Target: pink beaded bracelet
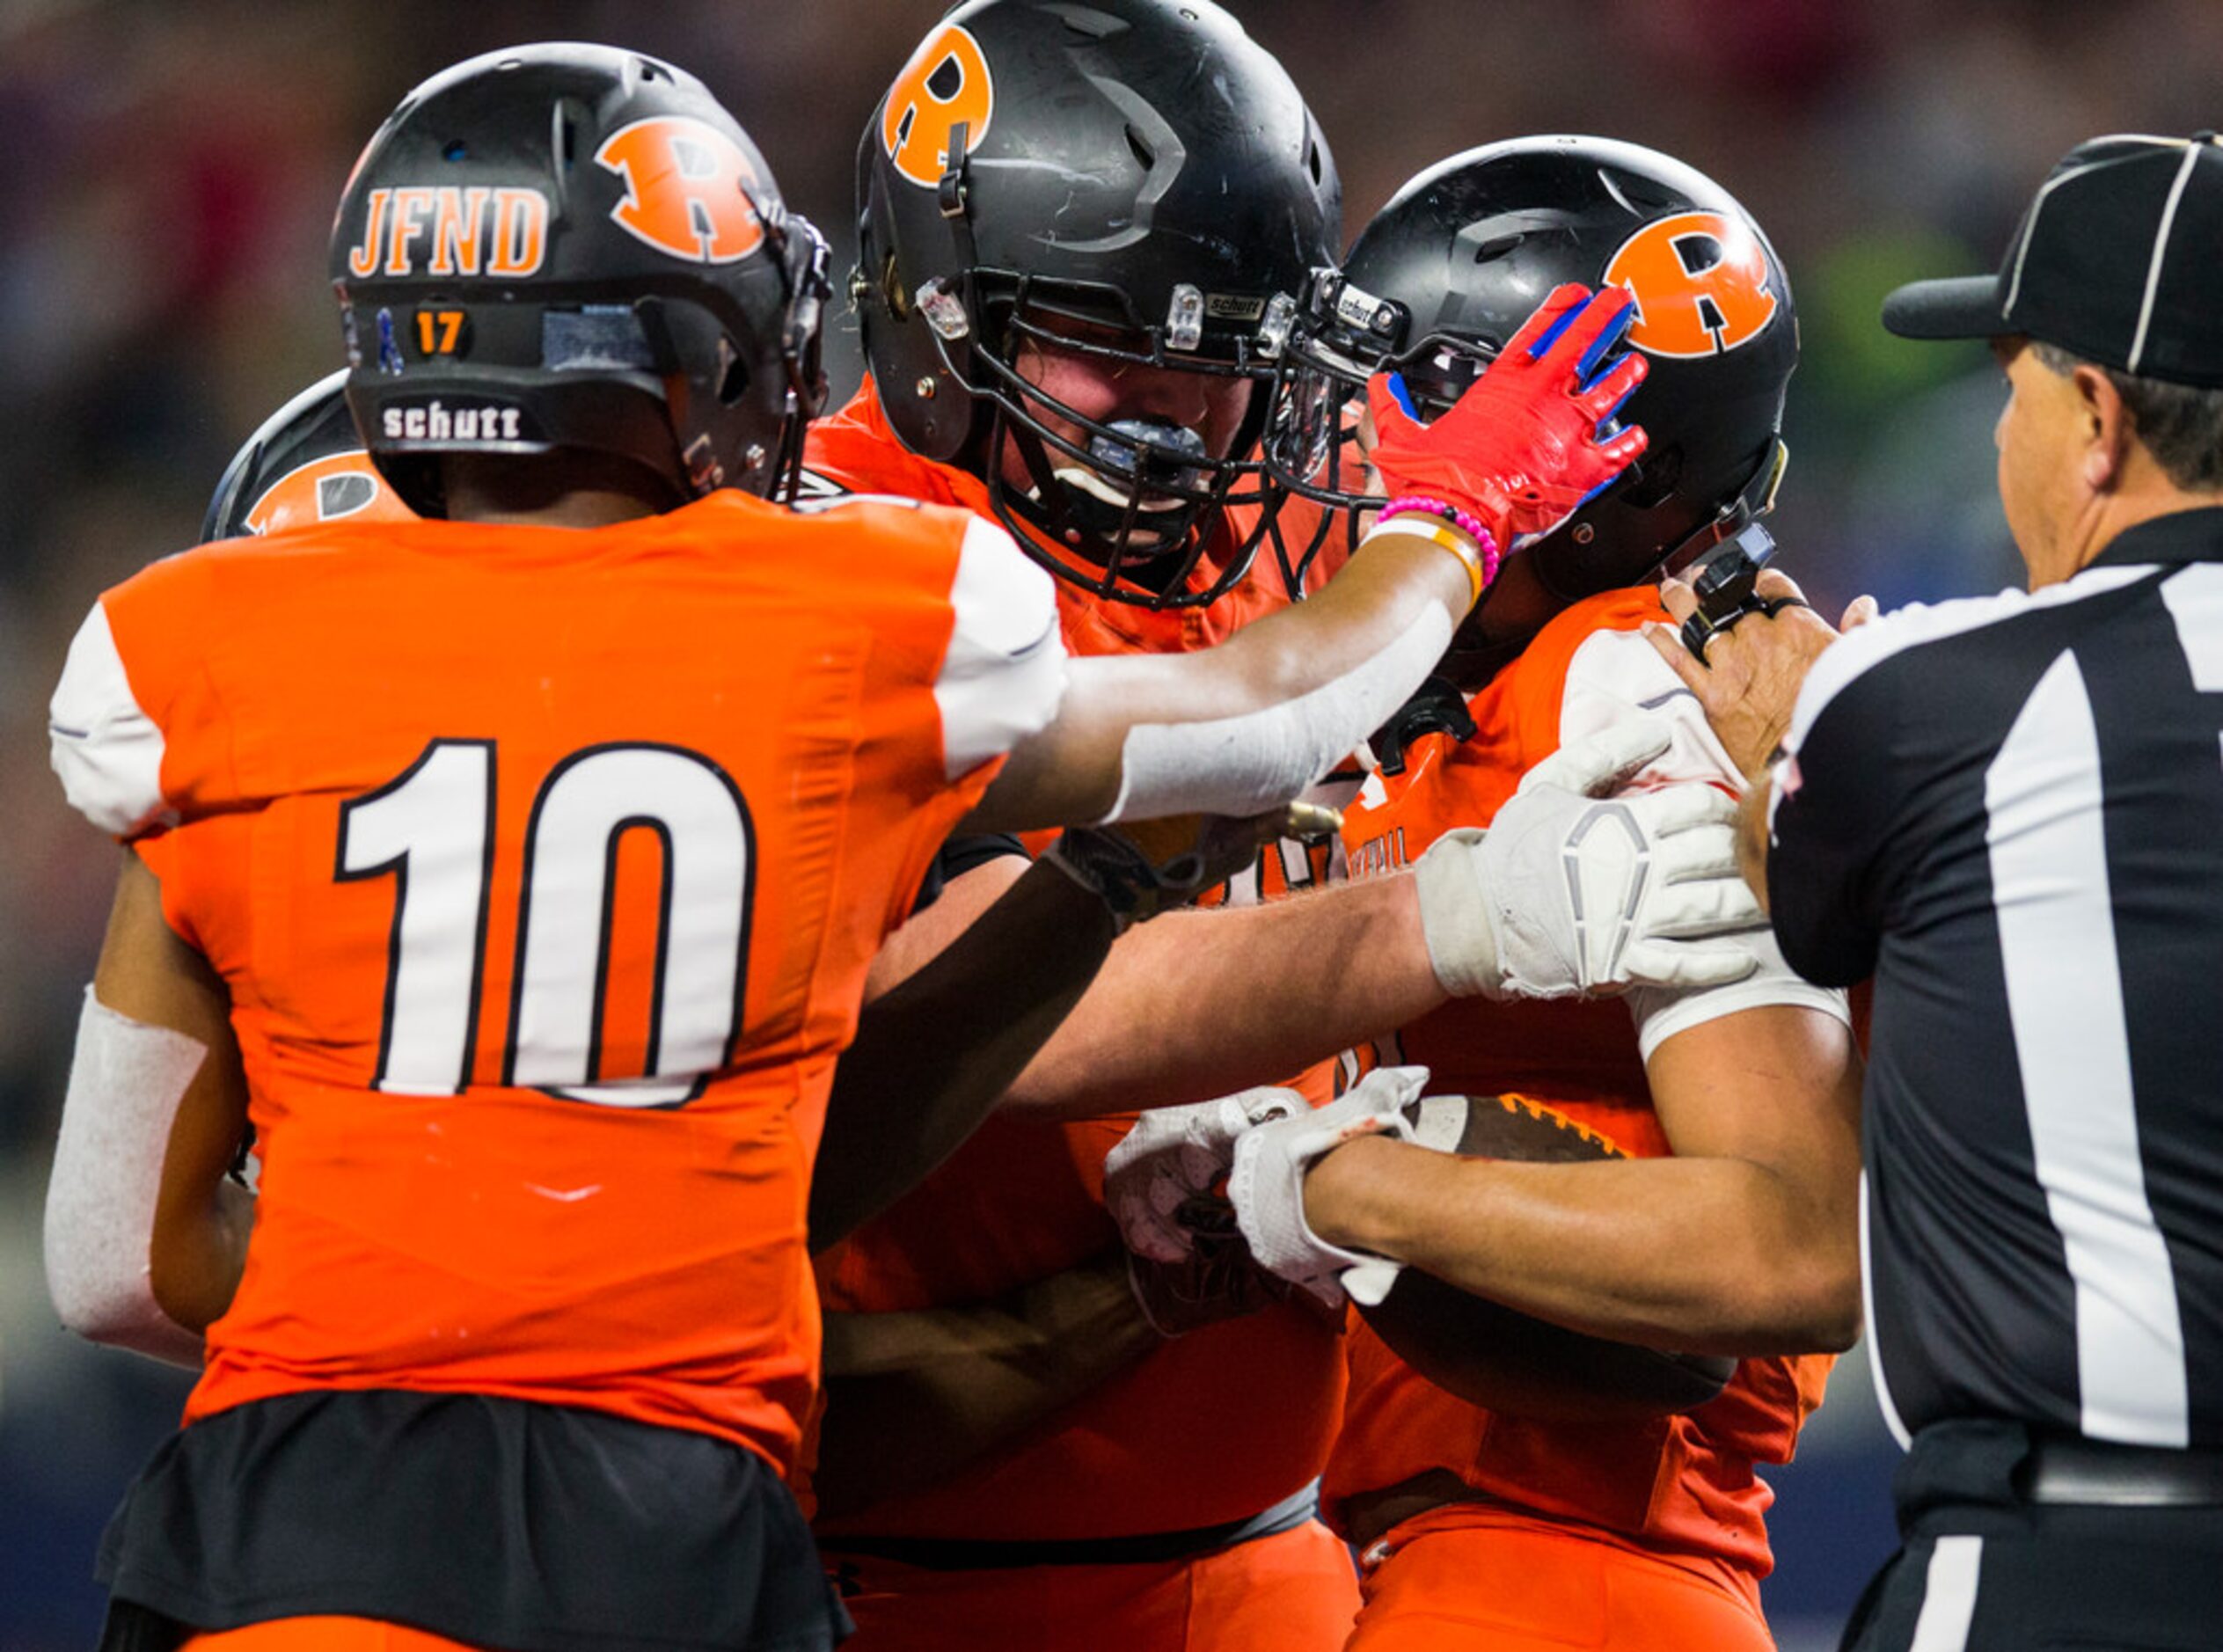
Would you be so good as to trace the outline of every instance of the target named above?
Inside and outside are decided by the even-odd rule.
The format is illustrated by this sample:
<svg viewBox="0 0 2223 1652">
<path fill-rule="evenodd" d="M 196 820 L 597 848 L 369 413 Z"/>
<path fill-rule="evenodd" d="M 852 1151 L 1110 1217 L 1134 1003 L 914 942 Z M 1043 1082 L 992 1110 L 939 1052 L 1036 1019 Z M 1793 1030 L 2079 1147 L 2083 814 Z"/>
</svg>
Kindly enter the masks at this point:
<svg viewBox="0 0 2223 1652">
<path fill-rule="evenodd" d="M 1473 541 L 1479 559 L 1477 596 L 1496 577 L 1501 563 L 1501 552 L 1488 529 L 1478 517 L 1445 501 L 1422 495 L 1404 495 L 1390 500 L 1376 515 L 1378 526 L 1400 515 L 1420 514 L 1437 517 L 1464 533 Z"/>
<path fill-rule="evenodd" d="M 1398 515 L 1411 512 L 1424 512 L 1449 521 L 1481 542 L 1490 537 L 1488 530 L 1481 519 L 1444 500 L 1421 495 L 1403 495 L 1388 501 L 1378 513 L 1378 520 L 1386 520 Z"/>
</svg>

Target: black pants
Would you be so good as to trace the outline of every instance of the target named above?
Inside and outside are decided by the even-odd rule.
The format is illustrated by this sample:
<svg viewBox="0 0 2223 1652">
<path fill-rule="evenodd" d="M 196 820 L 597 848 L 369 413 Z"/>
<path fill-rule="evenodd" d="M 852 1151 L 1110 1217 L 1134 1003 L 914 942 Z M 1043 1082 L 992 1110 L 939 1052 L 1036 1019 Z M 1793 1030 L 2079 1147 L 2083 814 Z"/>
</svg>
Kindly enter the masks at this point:
<svg viewBox="0 0 2223 1652">
<path fill-rule="evenodd" d="M 2223 1507 L 2146 1508 L 2031 1502 L 2019 1490 L 2018 1471 L 2030 1453 L 2029 1436 L 2020 1425 L 1956 1422 L 1923 1429 L 1899 1471 L 1894 1491 L 1903 1547 L 1868 1585 L 1847 1626 L 1839 1652 L 2215 1652 L 2223 1647 Z"/>
<path fill-rule="evenodd" d="M 372 1390 L 297 1393 L 243 1405 L 193 1423 L 162 1445 L 132 1486 L 104 1538 L 98 1574 L 113 1592 L 101 1652 L 165 1652 L 194 1628 L 225 1629 L 279 1618 L 334 1613 L 399 1621 L 468 1644 L 525 1652 L 828 1652 L 849 1629 L 794 1500 L 766 1462 L 744 1448 L 703 1433 L 651 1426 L 602 1413 L 481 1395 Z"/>
</svg>

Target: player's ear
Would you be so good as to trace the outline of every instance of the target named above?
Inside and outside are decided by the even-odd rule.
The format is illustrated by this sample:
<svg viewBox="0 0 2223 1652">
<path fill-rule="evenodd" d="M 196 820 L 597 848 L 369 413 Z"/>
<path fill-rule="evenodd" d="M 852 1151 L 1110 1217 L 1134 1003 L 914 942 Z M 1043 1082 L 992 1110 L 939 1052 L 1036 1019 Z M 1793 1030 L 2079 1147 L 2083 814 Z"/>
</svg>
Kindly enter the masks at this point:
<svg viewBox="0 0 2223 1652">
<path fill-rule="evenodd" d="M 2136 440 L 2135 421 L 2121 393 L 2105 370 L 2082 363 L 2074 369 L 2072 379 L 2082 447 L 2080 475 L 2087 486 L 2095 493 L 2110 491 L 2120 479 L 2132 442 Z"/>
</svg>

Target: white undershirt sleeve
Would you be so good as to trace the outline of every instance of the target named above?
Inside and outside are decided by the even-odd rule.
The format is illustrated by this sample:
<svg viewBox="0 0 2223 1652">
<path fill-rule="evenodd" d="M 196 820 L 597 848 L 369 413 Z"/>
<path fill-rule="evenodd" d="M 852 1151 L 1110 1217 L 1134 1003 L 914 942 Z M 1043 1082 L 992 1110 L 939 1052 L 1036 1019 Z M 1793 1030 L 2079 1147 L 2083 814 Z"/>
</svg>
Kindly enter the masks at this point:
<svg viewBox="0 0 2223 1652">
<path fill-rule="evenodd" d="M 994 524 L 976 518 L 968 526 L 950 597 L 956 620 L 933 691 L 941 715 L 946 778 L 954 780 L 1045 727 L 1055 717 L 1067 683 L 1068 662 L 1060 631 L 1054 580 Z"/>
<path fill-rule="evenodd" d="M 1686 989 L 1632 988 L 1625 996 L 1638 1034 L 1641 1056 L 1648 1062 L 1660 1044 L 1676 1034 L 1710 1020 L 1746 1010 L 1776 1005 L 1813 1009 L 1850 1026 L 1849 1010 L 1846 992 L 1814 985 L 1794 973 L 1785 961 L 1771 930 L 1739 933 L 1737 939 L 1758 955 L 1759 968 L 1742 980 L 1718 987 Z"/>
<path fill-rule="evenodd" d="M 176 816 L 163 797 L 159 778 L 165 749 L 163 733 L 135 698 L 103 606 L 97 602 L 73 640 L 49 709 L 50 760 L 70 803 L 102 830 L 129 837 L 154 825 L 175 824 Z"/>
</svg>

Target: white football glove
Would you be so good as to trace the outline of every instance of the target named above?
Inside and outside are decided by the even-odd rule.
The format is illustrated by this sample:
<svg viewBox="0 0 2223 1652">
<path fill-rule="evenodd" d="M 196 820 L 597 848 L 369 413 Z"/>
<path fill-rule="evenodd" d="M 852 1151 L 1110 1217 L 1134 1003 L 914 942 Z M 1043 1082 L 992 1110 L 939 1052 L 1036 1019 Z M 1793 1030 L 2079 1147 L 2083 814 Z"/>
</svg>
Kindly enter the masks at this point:
<svg viewBox="0 0 2223 1652">
<path fill-rule="evenodd" d="M 1427 1067 L 1379 1067 L 1330 1106 L 1258 1123 L 1237 1137 L 1227 1187 L 1238 1224 L 1256 1263 L 1306 1289 L 1329 1306 L 1340 1306 L 1346 1295 L 1365 1305 L 1378 1303 L 1393 1283 L 1401 1266 L 1375 1255 L 1349 1250 L 1323 1241 L 1311 1229 L 1304 1213 L 1304 1178 L 1313 1161 L 1359 1136 L 1387 1132 L 1408 1142 L 1416 1138 L 1403 1108 L 1419 1098 L 1429 1078 Z"/>
<path fill-rule="evenodd" d="M 1300 1093 L 1276 1086 L 1259 1086 L 1210 1101 L 1147 1111 L 1105 1159 L 1104 1201 L 1129 1250 L 1156 1261 L 1180 1264 L 1194 1249 L 1196 1235 L 1177 1215 L 1186 1202 L 1210 1193 L 1230 1169 L 1236 1137 L 1254 1124 L 1311 1110 Z"/>
<path fill-rule="evenodd" d="M 1634 985 L 1680 988 L 1716 986 L 1744 978 L 1758 966 L 1752 949 L 1729 936 L 1764 926 L 1767 921 L 1737 867 L 1735 835 L 1737 803 L 1712 786 L 1692 782 L 1611 797 L 1608 793 L 1669 747 L 1672 731 L 1659 719 L 1639 717 L 1562 749 L 1531 771 L 1487 830 L 1455 830 L 1435 843 L 1415 866 L 1424 937 L 1437 980 L 1454 996 L 1548 998 L 1611 994 Z"/>
</svg>

